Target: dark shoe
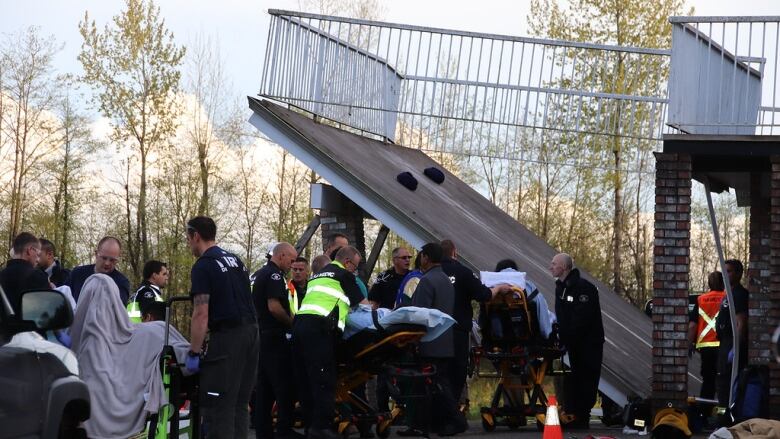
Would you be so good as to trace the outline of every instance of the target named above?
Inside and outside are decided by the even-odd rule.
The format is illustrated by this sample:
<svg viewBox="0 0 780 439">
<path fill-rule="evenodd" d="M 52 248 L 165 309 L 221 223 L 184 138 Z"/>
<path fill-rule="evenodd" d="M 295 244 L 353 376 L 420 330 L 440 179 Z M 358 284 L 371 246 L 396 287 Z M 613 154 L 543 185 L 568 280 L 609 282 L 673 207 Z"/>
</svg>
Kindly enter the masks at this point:
<svg viewBox="0 0 780 439">
<path fill-rule="evenodd" d="M 426 435 L 420 430 L 409 427 L 403 430 L 397 431 L 397 435 L 404 437 L 422 437 Z"/>
<path fill-rule="evenodd" d="M 308 439 L 341 439 L 340 435 L 334 431 L 329 429 L 318 429 L 310 428 L 308 434 Z"/>
</svg>

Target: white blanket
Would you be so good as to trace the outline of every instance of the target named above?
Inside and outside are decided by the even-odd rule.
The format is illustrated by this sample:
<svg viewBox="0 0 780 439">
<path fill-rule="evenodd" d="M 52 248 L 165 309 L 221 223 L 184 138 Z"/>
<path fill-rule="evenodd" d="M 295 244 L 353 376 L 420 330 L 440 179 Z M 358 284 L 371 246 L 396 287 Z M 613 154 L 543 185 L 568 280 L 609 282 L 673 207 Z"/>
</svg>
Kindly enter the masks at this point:
<svg viewBox="0 0 780 439">
<path fill-rule="evenodd" d="M 426 335 L 420 340 L 424 342 L 434 340 L 455 323 L 454 319 L 445 313 L 435 309 L 407 306 L 392 311 L 385 308 L 377 309 L 379 323 L 383 328 L 395 324 L 414 324 L 424 326 L 428 328 Z M 349 314 L 343 338 L 346 339 L 366 328 L 376 329 L 374 324 L 370 305 L 362 304 Z"/>
<path fill-rule="evenodd" d="M 164 342 L 165 322 L 155 322 L 132 324 L 121 302 L 117 286 L 111 278 L 103 274 L 95 274 L 88 278 L 82 289 L 76 314 L 70 332 L 72 339 L 72 347 L 78 359 L 82 379 L 88 386 L 91 398 L 91 418 L 84 423 L 89 437 L 94 439 L 125 438 L 143 430 L 148 413 L 156 413 L 167 401 L 162 383 L 159 367 L 159 360 Z M 182 363 L 190 345 L 179 332 L 171 327 L 169 343 L 174 347 L 178 361 Z"/>
</svg>

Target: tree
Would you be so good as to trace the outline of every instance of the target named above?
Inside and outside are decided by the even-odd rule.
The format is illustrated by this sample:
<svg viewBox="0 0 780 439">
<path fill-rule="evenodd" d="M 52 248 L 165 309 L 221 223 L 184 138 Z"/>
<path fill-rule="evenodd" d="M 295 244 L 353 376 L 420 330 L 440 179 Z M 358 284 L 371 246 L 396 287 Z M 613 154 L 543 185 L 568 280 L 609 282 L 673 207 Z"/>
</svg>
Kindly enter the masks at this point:
<svg viewBox="0 0 780 439">
<path fill-rule="evenodd" d="M 190 112 L 191 117 L 185 122 L 190 140 L 196 147 L 198 160 L 201 192 L 197 211 L 199 215 L 207 215 L 209 211 L 209 178 L 211 170 L 211 164 L 209 160 L 209 151 L 216 140 L 224 122 L 222 119 L 227 112 L 226 90 L 231 88 L 222 68 L 223 60 L 220 55 L 218 41 L 214 41 L 200 34 L 191 45 L 186 63 L 187 69 L 185 90 L 195 98 L 199 108 L 195 111 Z"/>
<path fill-rule="evenodd" d="M 75 262 L 75 256 L 72 243 L 74 229 L 77 225 L 74 218 L 76 210 L 84 199 L 80 194 L 87 158 L 96 151 L 99 145 L 92 137 L 88 119 L 78 111 L 73 100 L 69 95 L 65 95 L 58 104 L 57 113 L 60 122 L 59 139 L 59 150 L 46 164 L 51 180 L 56 187 L 52 205 L 53 229 L 50 233 L 53 241 L 58 250 L 60 260 L 68 266 Z"/>
<path fill-rule="evenodd" d="M 624 46 L 655 48 L 668 48 L 671 43 L 671 27 L 667 20 L 667 16 L 680 15 L 683 11 L 683 0 L 660 0 L 654 3 L 641 0 L 584 0 L 560 6 L 556 0 L 532 0 L 528 24 L 533 34 L 551 38 Z M 597 75 L 598 83 L 604 92 L 627 95 L 645 93 L 660 95 L 667 75 L 657 73 L 665 70 L 662 59 L 651 59 L 638 63 L 629 61 L 627 53 L 619 52 L 611 60 L 593 70 L 594 65 L 585 60 L 582 69 L 592 69 L 587 75 Z M 613 212 L 611 254 L 612 258 L 612 285 L 616 293 L 624 294 L 621 275 L 624 226 L 623 200 L 625 140 L 618 136 L 611 136 L 599 147 L 608 149 L 612 155 L 611 174 L 609 180 L 613 195 Z M 625 117 L 623 107 L 616 105 L 610 120 L 618 121 Z M 634 114 L 638 124 L 648 114 Z M 644 145 L 634 145 L 638 148 Z"/>
<path fill-rule="evenodd" d="M 150 0 L 126 0 L 126 9 L 113 18 L 113 25 L 106 25 L 101 33 L 87 12 L 78 26 L 84 41 L 78 58 L 84 70 L 83 80 L 97 91 L 94 103 L 103 115 L 113 122 L 112 140 L 119 145 L 125 145 L 128 141 L 136 151 L 140 172 L 139 188 L 135 205 L 135 222 L 127 224 L 129 238 L 127 245 L 131 266 L 135 274 L 139 274 L 142 261 L 149 258 L 149 249 L 147 215 L 147 171 L 150 155 L 172 135 L 175 129 L 176 109 L 174 97 L 179 87 L 180 75 L 179 66 L 185 52 L 184 48 L 176 45 L 172 33 L 166 28 L 158 7 Z"/>
<path fill-rule="evenodd" d="M 43 160 L 52 152 L 56 144 L 57 121 L 51 114 L 56 97 L 59 83 L 52 70 L 52 58 L 59 50 L 53 37 L 41 37 L 36 28 L 32 27 L 12 35 L 5 41 L 0 54 L 0 136 L 0 146 L 3 150 L 0 160 L 5 161 L 6 157 L 10 158 L 11 166 L 0 172 L 0 178 L 6 179 L 5 173 L 10 172 L 10 184 L 4 185 L 3 191 L 7 193 L 9 221 L 6 238 L 8 243 L 20 232 L 24 224 L 26 210 L 30 204 L 28 199 L 31 180 L 40 168 Z"/>
</svg>

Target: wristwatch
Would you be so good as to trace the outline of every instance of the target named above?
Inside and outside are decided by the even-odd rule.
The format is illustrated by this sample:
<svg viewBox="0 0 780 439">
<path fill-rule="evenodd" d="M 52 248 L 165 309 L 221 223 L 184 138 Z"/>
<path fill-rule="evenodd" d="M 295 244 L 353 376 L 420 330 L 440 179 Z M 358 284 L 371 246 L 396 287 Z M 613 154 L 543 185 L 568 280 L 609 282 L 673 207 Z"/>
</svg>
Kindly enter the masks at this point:
<svg viewBox="0 0 780 439">
<path fill-rule="evenodd" d="M 189 350 L 187 354 L 188 357 L 199 357 L 200 355 L 200 353 L 196 353 L 190 350 Z"/>
</svg>

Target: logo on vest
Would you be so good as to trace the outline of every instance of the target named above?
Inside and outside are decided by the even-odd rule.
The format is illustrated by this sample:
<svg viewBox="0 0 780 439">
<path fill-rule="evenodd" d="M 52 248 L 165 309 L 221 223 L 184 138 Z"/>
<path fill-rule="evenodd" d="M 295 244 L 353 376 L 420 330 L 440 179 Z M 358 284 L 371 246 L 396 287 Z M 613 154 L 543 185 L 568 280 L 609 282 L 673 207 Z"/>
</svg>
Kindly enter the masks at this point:
<svg viewBox="0 0 780 439">
<path fill-rule="evenodd" d="M 281 275 L 278 273 L 273 273 L 270 277 L 272 280 L 277 281 L 281 280 Z"/>
</svg>

